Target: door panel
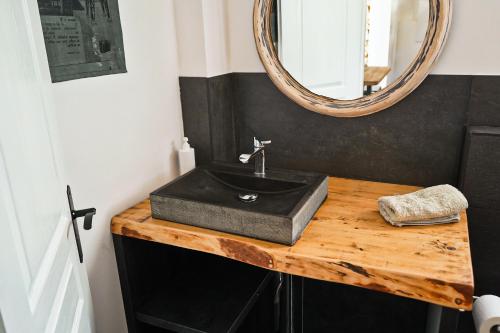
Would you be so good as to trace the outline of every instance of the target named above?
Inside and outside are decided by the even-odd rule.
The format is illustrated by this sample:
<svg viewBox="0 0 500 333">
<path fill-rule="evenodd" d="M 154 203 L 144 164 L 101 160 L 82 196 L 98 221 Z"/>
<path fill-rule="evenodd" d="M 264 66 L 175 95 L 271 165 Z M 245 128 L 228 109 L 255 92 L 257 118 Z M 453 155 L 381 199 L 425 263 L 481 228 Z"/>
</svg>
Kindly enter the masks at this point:
<svg viewBox="0 0 500 333">
<path fill-rule="evenodd" d="M 40 124 L 44 124 L 43 113 L 35 113 L 31 119 L 28 114 L 30 108 L 41 107 L 24 103 L 24 105 L 16 105 L 10 109 L 14 111 L 8 115 L 8 119 L 0 124 L 0 130 L 2 134 L 2 143 L 5 167 L 15 208 L 19 228 L 18 233 L 23 239 L 37 239 L 37 243 L 26 241 L 22 243 L 25 254 L 25 259 L 32 279 L 36 276 L 54 233 L 62 217 L 62 203 L 64 198 L 61 194 L 60 187 L 64 188 L 58 178 L 54 163 L 48 133 L 40 131 Z M 13 93 L 10 98 L 21 99 L 30 99 Z M 48 160 L 52 163 L 39 163 Z M 10 112 L 6 110 L 2 112 Z"/>
<path fill-rule="evenodd" d="M 2 107 L 3 117 L 9 117 L 0 123 L 0 130 L 3 134 L 2 143 L 5 165 L 16 210 L 20 234 L 27 239 L 38 238 L 38 242 L 22 242 L 31 278 L 34 278 L 38 271 L 43 257 L 56 226 L 61 216 L 61 201 L 63 197 L 55 185 L 59 182 L 55 163 L 38 163 L 45 160 L 53 161 L 54 158 L 44 112 L 33 112 L 38 109 L 42 111 L 43 103 L 38 86 L 38 77 L 33 60 L 26 26 L 21 24 L 25 17 L 21 6 L 10 7 L 10 16 L 12 20 L 9 25 L 2 17 L 4 36 L 12 47 L 2 48 L 2 61 L 4 68 L 1 72 L 7 72 L 9 76 L 14 78 L 4 83 L 8 92 L 9 98 L 5 100 L 6 106 Z M 16 27 L 16 34 L 12 35 L 12 27 Z M 5 6 L 11 1 L 2 1 Z M 35 218 L 38 223 L 31 223 Z M 3 59 L 7 55 L 7 62 Z"/>
<path fill-rule="evenodd" d="M 366 19 L 366 0 L 282 0 L 279 7 L 279 35 L 280 40 L 279 53 L 280 59 L 284 66 L 297 81 L 316 94 L 342 99 L 360 98 L 363 94 L 364 64 L 364 50 Z"/>
<path fill-rule="evenodd" d="M 50 95 L 45 87 L 49 81 L 48 70 L 43 42 L 39 18 L 32 16 L 38 8 L 36 1 L 14 0 L 1 0 L 0 5 L 0 43 L 3 47 L 0 57 L 0 229 L 0 307 L 6 332 L 93 332 L 92 310 L 88 282 L 84 266 L 80 264 L 77 256 L 67 199 L 57 151 L 57 145 L 51 120 L 52 114 Z M 32 23 L 32 19 L 37 19 L 37 25 Z"/>
</svg>

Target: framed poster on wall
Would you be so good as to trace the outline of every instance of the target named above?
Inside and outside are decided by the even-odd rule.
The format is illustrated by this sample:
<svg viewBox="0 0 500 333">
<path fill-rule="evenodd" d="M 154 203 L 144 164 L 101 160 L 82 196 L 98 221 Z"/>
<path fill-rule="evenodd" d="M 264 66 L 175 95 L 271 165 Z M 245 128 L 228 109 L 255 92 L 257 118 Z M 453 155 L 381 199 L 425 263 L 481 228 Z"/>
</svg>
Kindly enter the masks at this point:
<svg viewBox="0 0 500 333">
<path fill-rule="evenodd" d="M 82 78 L 126 72 L 126 67 L 120 18 L 118 4 L 118 0 L 38 0 L 40 15 L 52 81 L 58 82 Z"/>
</svg>

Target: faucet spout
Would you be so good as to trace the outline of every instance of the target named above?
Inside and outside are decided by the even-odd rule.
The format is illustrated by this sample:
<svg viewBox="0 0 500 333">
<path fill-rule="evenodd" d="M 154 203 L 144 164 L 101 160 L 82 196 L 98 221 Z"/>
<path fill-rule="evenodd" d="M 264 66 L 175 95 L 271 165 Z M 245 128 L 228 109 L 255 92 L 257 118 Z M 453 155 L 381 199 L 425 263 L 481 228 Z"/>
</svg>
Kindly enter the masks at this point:
<svg viewBox="0 0 500 333">
<path fill-rule="evenodd" d="M 252 158 L 256 158 L 257 155 L 263 153 L 264 148 L 255 148 L 254 152 L 250 154 L 241 154 L 239 157 L 240 162 L 247 165 Z"/>
<path fill-rule="evenodd" d="M 244 164 L 248 164 L 250 159 L 251 159 L 251 154 L 241 154 L 239 158 L 240 162 Z"/>
<path fill-rule="evenodd" d="M 240 162 L 244 164 L 248 164 L 251 159 L 255 159 L 255 174 L 261 176 L 265 175 L 265 146 L 271 143 L 271 141 L 260 141 L 254 138 L 254 151 L 250 154 L 241 154 L 239 157 Z"/>
</svg>

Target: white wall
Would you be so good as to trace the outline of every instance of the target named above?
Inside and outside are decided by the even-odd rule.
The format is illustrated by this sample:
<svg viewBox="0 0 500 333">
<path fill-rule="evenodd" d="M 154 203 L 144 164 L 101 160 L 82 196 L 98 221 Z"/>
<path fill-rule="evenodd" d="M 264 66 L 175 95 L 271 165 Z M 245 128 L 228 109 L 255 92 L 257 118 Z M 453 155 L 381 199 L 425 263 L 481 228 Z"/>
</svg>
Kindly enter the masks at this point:
<svg viewBox="0 0 500 333">
<path fill-rule="evenodd" d="M 128 73 L 53 84 L 58 125 L 63 139 L 63 159 L 77 208 L 97 207 L 97 213 L 93 229 L 89 231 L 81 231 L 85 261 L 88 270 L 98 333 L 120 333 L 127 332 L 110 230 L 111 217 L 147 197 L 151 191 L 167 182 L 178 174 L 174 149 L 178 145 L 183 134 L 179 94 L 177 52 L 172 0 L 150 0 L 146 2 L 131 0 L 119 0 Z"/>
<path fill-rule="evenodd" d="M 180 75 L 184 76 L 193 77 L 199 76 L 204 77 L 208 77 L 205 44 L 205 29 L 203 15 L 203 7 L 200 0 L 174 0 L 175 16 L 177 39 L 179 58 L 179 67 Z"/>
<path fill-rule="evenodd" d="M 231 72 L 266 72 L 256 50 L 253 32 L 253 0 L 226 0 L 228 24 L 229 40 L 230 68 Z"/>
<path fill-rule="evenodd" d="M 230 72 L 230 67 L 227 25 L 226 22 L 226 4 L 225 0 L 175 0 L 176 28 L 179 53 L 180 75 L 194 77 L 198 76 L 203 77 L 211 77 L 224 74 Z"/>
<path fill-rule="evenodd" d="M 433 74 L 457 74 L 500 75 L 500 64 L 498 60 L 500 52 L 499 34 L 500 28 L 500 21 L 495 13 L 500 12 L 500 0 L 484 0 L 468 1 L 454 0 L 454 16 L 448 42 L 441 57 L 433 70 Z M 253 25 L 252 20 L 254 0 L 225 0 L 227 11 L 227 24 L 229 64 L 229 72 L 265 72 L 256 51 L 253 36 Z M 180 1 L 192 1 L 190 0 L 176 0 Z M 199 73 L 198 76 L 205 76 Z"/>
<path fill-rule="evenodd" d="M 455 74 L 500 75 L 500 21 L 498 17 L 500 10 L 500 1 L 496 0 L 454 0 L 455 7 L 453 21 L 447 44 L 439 61 L 433 71 L 434 74 Z"/>
<path fill-rule="evenodd" d="M 226 17 L 226 11 L 225 0 L 202 0 L 202 6 L 204 14 L 205 44 L 207 63 L 207 73 L 209 77 L 228 73 L 230 69 L 228 52 L 229 52 L 227 36 Z"/>
</svg>

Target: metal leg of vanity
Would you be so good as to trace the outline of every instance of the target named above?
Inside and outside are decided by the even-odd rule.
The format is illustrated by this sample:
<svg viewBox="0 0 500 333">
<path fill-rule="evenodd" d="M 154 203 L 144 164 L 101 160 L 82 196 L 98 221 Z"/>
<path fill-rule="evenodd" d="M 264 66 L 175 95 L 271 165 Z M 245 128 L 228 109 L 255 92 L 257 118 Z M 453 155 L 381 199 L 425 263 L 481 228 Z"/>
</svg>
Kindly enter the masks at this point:
<svg viewBox="0 0 500 333">
<path fill-rule="evenodd" d="M 135 333 L 139 330 L 137 328 L 138 324 L 135 315 L 132 302 L 132 286 L 128 272 L 127 261 L 125 247 L 122 236 L 113 235 L 113 241 L 115 249 L 115 253 L 120 281 L 123 297 L 125 314 L 129 333 Z"/>
<path fill-rule="evenodd" d="M 280 333 L 303 333 L 303 304 L 304 282 L 304 278 L 300 276 L 296 276 L 287 274 L 281 274 L 283 281 L 283 295 L 285 299 L 282 303 L 282 311 L 285 315 L 281 319 L 281 328 Z"/>
<path fill-rule="evenodd" d="M 460 314 L 460 310 L 445 308 L 437 305 L 431 304 L 429 306 L 427 320 L 427 326 L 426 333 L 456 333 L 458 327 L 458 323 Z"/>
</svg>

